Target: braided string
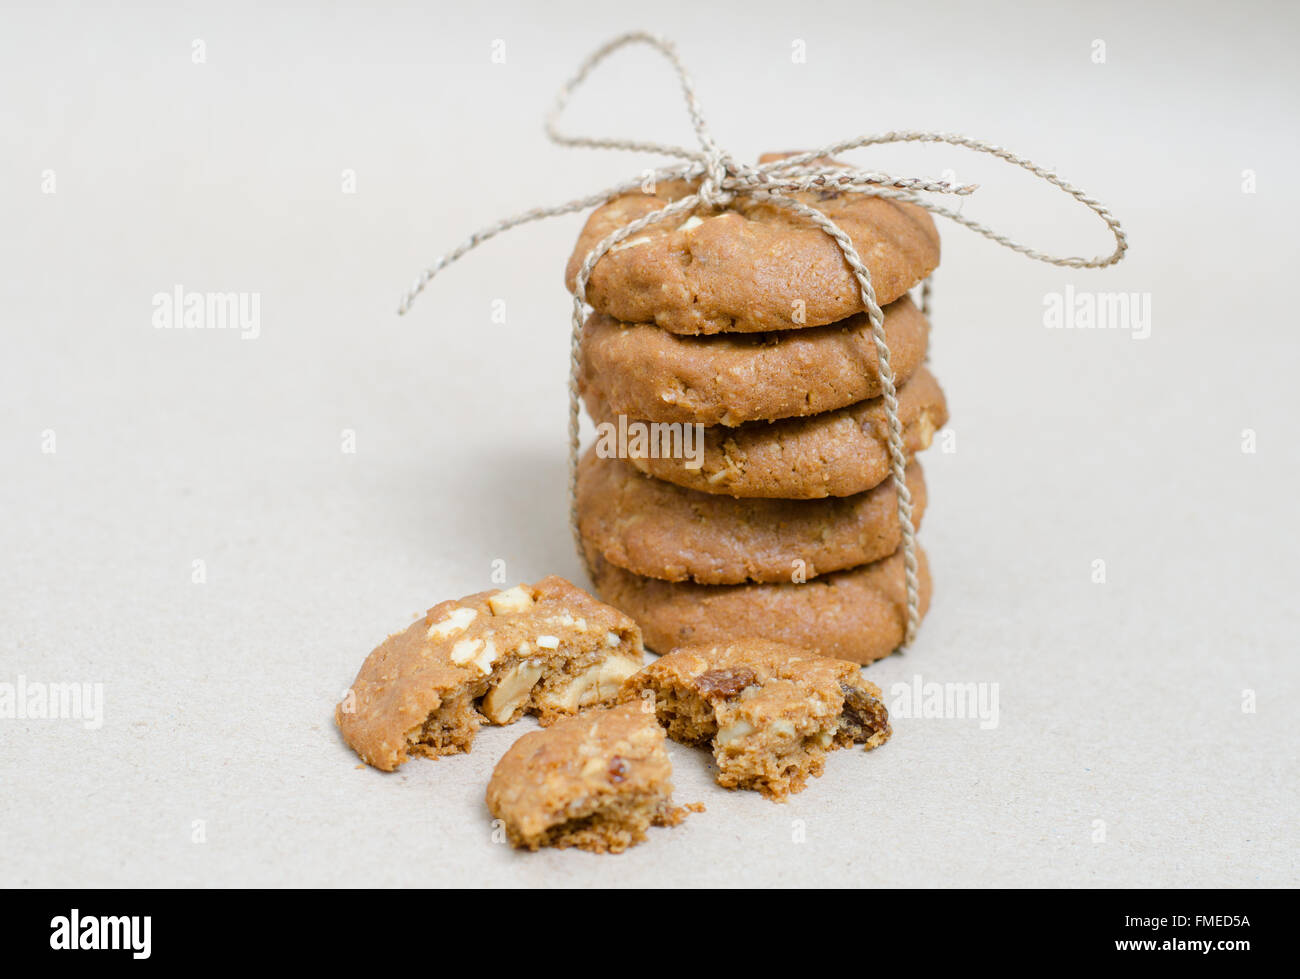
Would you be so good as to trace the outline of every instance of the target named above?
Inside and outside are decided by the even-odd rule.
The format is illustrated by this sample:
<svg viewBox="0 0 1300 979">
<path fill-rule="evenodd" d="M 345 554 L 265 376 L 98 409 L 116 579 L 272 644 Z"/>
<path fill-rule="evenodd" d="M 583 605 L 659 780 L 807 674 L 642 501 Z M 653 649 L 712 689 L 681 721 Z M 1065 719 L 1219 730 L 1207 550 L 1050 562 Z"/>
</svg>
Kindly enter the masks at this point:
<svg viewBox="0 0 1300 979">
<path fill-rule="evenodd" d="M 401 300 L 398 312 L 404 315 L 435 274 L 484 242 L 521 224 L 587 209 L 644 186 L 646 179 L 698 181 L 692 192 L 619 228 L 597 243 L 586 256 L 576 276 L 570 343 L 569 413 L 569 482 L 571 527 L 580 559 L 590 572 L 577 521 L 577 470 L 580 448 L 580 400 L 578 392 L 581 332 L 587 311 L 586 288 L 595 265 L 619 243 L 647 227 L 701 207 L 724 209 L 739 196 L 761 199 L 788 210 L 820 229 L 836 243 L 857 283 L 877 353 L 876 373 L 888 422 L 888 445 L 902 539 L 906 593 L 905 647 L 913 641 L 919 625 L 919 574 L 912 499 L 905 481 L 906 458 L 893 369 L 883 328 L 884 314 L 877 301 L 871 277 L 848 235 L 821 211 L 790 196 L 815 189 L 872 195 L 909 202 L 957 223 L 1027 258 L 1067 268 L 1101 268 L 1120 262 L 1128 248 L 1127 235 L 1107 207 L 1052 172 L 997 145 L 956 134 L 918 131 L 895 131 L 852 138 L 762 164 L 739 164 L 716 143 L 706 123 L 692 82 L 671 41 L 638 30 L 615 37 L 588 56 L 562 88 L 545 123 L 546 134 L 555 144 L 575 148 L 608 149 L 658 154 L 682 161 L 595 193 L 554 206 L 534 208 L 481 229 L 420 273 Z M 1056 256 L 1023 244 L 953 210 L 917 196 L 921 192 L 966 196 L 978 187 L 924 178 L 899 177 L 830 163 L 831 156 L 884 143 L 943 143 L 993 156 L 1056 187 L 1100 217 L 1116 243 L 1112 253 L 1091 258 Z M 557 125 L 574 93 L 603 61 L 624 47 L 646 44 L 665 58 L 675 71 L 700 150 L 639 140 L 574 136 L 563 133 Z M 928 277 L 921 285 L 921 312 L 929 317 L 933 289 Z"/>
</svg>

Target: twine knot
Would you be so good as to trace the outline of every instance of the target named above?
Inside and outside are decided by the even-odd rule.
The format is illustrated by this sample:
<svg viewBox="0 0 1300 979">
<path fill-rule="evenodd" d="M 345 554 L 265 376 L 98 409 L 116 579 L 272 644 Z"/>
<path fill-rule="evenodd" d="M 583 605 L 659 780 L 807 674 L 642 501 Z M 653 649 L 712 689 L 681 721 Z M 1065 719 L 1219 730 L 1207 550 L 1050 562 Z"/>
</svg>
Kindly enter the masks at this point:
<svg viewBox="0 0 1300 979">
<path fill-rule="evenodd" d="M 708 153 L 705 173 L 696 191 L 701 203 L 716 209 L 726 209 L 736 198 L 735 188 L 748 186 L 759 182 L 757 169 L 738 163 L 727 154 L 716 148 Z"/>
</svg>

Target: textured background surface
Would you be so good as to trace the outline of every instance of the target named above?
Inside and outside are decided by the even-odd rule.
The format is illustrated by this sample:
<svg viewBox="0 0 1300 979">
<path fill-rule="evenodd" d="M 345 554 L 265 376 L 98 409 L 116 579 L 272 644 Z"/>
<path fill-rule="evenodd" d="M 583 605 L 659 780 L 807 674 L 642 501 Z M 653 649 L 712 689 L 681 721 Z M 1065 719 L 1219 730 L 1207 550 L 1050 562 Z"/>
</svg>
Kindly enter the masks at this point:
<svg viewBox="0 0 1300 979">
<path fill-rule="evenodd" d="M 104 721 L 95 731 L 74 720 L 0 720 L 0 884 L 853 884 L 1244 885 L 1296 883 L 1296 431 L 1294 276 L 1296 12 L 1286 6 L 1075 4 L 1073 10 L 845 2 L 718 13 L 671 1 L 653 11 L 607 4 L 413 10 L 374 6 L 295 14 L 234 5 L 110 12 L 44 5 L 10 11 L 1 37 L 0 306 L 0 681 L 103 683 Z M 450 271 L 404 320 L 392 311 L 417 269 L 479 225 L 526 206 L 565 199 L 639 172 L 648 160 L 549 148 L 539 126 L 553 93 L 590 47 L 632 25 L 677 37 L 720 141 L 741 157 L 890 128 L 950 129 L 1001 142 L 1062 173 L 1111 205 L 1133 237 L 1131 257 L 1112 271 L 1075 273 L 1033 264 L 946 224 L 931 361 L 952 403 L 954 451 L 927 454 L 932 508 L 922 535 L 936 572 L 937 600 L 913 652 L 870 668 L 876 682 L 997 683 L 1000 723 L 895 716 L 895 740 L 875 754 L 837 753 L 823 778 L 784 807 L 714 787 L 703 755 L 674 747 L 680 800 L 704 800 L 708 812 L 616 859 L 571 852 L 520 855 L 492 842 L 481 793 L 496 758 L 525 727 L 484 731 L 472 756 L 411 764 L 392 777 L 360 769 L 331 726 L 332 705 L 376 642 L 435 601 L 488 586 L 492 561 L 505 560 L 510 581 L 581 572 L 568 542 L 564 478 L 567 305 L 560 278 L 579 217 L 514 232 Z M 964 208 L 1037 245 L 1089 256 L 1109 247 L 1099 224 L 1038 184 L 959 150 L 862 151 L 853 158 L 906 173 L 955 173 L 985 186 Z M 628 55 L 573 107 L 572 130 L 689 140 L 669 74 L 648 56 Z M 151 297 L 174 288 L 260 294 L 260 335 L 153 329 Z M 1150 294 L 1151 334 L 1044 329 L 1044 296 L 1066 288 Z M 806 41 L 807 63 L 791 63 L 793 40 Z M 506 63 L 491 63 L 492 40 L 505 40 Z"/>
</svg>

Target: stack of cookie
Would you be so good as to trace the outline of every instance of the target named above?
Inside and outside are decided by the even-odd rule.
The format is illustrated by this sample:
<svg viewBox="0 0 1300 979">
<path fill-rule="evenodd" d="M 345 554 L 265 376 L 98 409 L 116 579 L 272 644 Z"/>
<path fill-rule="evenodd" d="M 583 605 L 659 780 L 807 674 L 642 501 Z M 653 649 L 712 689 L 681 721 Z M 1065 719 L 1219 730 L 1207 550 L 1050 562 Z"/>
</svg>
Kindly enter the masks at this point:
<svg viewBox="0 0 1300 979">
<path fill-rule="evenodd" d="M 621 242 L 596 264 L 586 290 L 592 313 L 581 336 L 579 388 L 600 437 L 579 464 L 578 521 L 598 595 L 639 621 L 649 647 L 662 654 L 680 645 L 754 637 L 791 643 L 864 664 L 887 654 L 901 644 L 905 629 L 905 584 L 884 406 L 877 378 L 877 353 L 856 282 L 834 240 L 788 211 L 740 197 L 725 210 L 701 208 L 683 220 L 660 222 Z M 881 306 L 898 396 L 916 523 L 927 500 L 920 463 L 910 459 L 948 419 L 943 393 L 925 366 L 929 325 L 908 294 L 939 264 L 939 240 L 928 212 L 905 202 L 853 193 L 814 192 L 796 196 L 822 211 L 849 235 L 868 269 Z M 616 229 L 693 191 L 693 184 L 677 181 L 611 200 L 591 214 L 567 268 L 569 288 L 590 249 Z M 924 555 L 919 553 L 922 612 L 929 604 L 930 581 Z"/>
</svg>

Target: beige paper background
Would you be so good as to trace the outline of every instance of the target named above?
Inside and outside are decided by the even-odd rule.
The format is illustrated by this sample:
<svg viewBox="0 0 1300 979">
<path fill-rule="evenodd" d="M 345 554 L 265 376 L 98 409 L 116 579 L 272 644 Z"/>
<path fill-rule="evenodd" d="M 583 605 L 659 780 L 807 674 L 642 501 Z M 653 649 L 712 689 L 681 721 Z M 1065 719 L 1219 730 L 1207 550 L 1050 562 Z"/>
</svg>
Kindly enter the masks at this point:
<svg viewBox="0 0 1300 979">
<path fill-rule="evenodd" d="M 1 33 L 0 276 L 0 681 L 102 682 L 105 723 L 0 719 L 0 885 L 1292 885 L 1296 883 L 1296 421 L 1295 237 L 1296 13 L 1289 5 L 661 4 L 344 5 L 323 13 L 232 3 L 176 8 L 10 7 Z M 714 787 L 703 755 L 674 747 L 679 798 L 709 809 L 621 857 L 516 853 L 493 843 L 481 793 L 496 758 L 524 728 L 484 731 L 470 757 L 412 763 L 393 776 L 360 769 L 331 726 L 331 707 L 370 648 L 432 602 L 484 587 L 498 558 L 512 581 L 580 572 L 569 543 L 563 471 L 568 307 L 560 276 L 580 218 L 515 231 L 447 272 L 404 320 L 392 314 L 400 292 L 423 264 L 501 214 L 578 195 L 639 172 L 648 160 L 548 147 L 539 128 L 554 92 L 591 47 L 634 25 L 678 38 L 719 140 L 741 157 L 892 128 L 949 129 L 1000 142 L 1058 170 L 1112 206 L 1132 236 L 1132 255 L 1114 270 L 1078 273 L 1031 263 L 945 224 L 931 364 L 950 396 L 956 451 L 927 453 L 931 506 L 922 535 L 936 572 L 936 601 L 914 650 L 870 668 L 881 686 L 923 681 L 998 683 L 1000 722 L 895 717 L 896 738 L 880 752 L 835 754 L 824 777 L 784 806 Z M 881 168 L 982 182 L 965 211 L 1044 248 L 1092 255 L 1110 247 L 1096 220 L 1027 178 L 953 149 L 857 153 Z M 630 56 L 573 106 L 575 131 L 689 140 L 671 77 L 647 56 Z M 1044 329 L 1043 296 L 1069 287 L 1151 295 L 1151 336 Z M 174 288 L 260 294 L 261 335 L 153 329 L 151 296 Z M 355 431 L 356 454 L 340 452 L 342 430 Z M 806 41 L 807 63 L 791 63 L 793 40 Z M 505 40 L 506 63 L 491 63 L 492 40 Z"/>
</svg>

